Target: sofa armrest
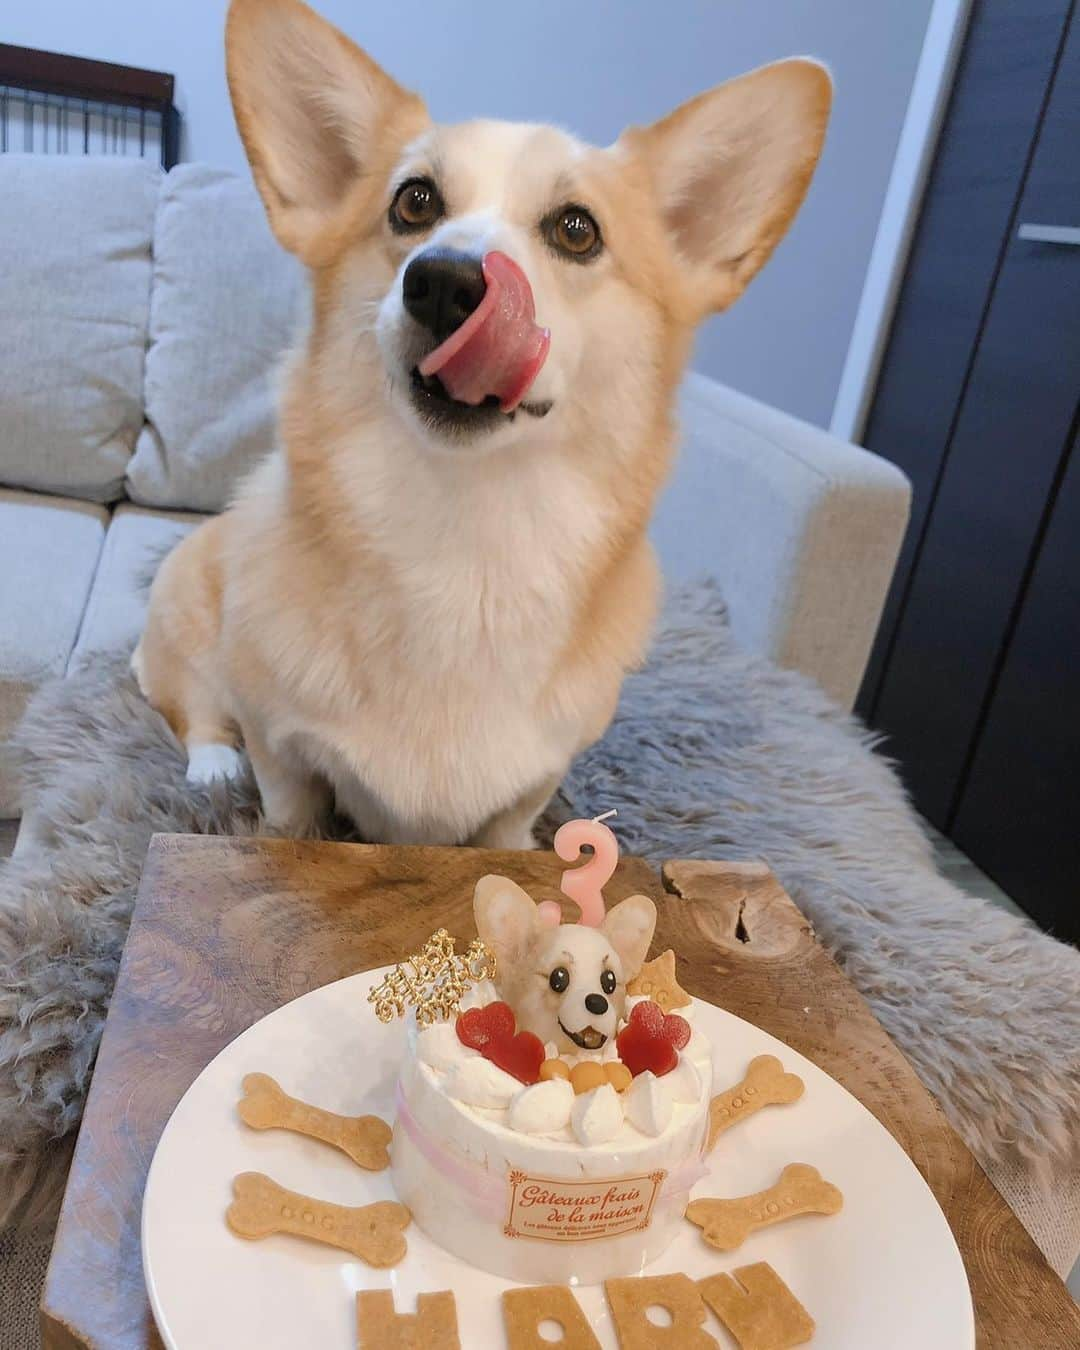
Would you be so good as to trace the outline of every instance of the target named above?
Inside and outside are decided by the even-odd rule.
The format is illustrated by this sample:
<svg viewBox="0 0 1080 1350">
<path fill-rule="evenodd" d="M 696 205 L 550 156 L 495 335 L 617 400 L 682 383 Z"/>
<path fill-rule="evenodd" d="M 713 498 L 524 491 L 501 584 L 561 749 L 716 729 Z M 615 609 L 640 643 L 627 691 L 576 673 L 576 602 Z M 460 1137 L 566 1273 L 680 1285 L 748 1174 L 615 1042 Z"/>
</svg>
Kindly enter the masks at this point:
<svg viewBox="0 0 1080 1350">
<path fill-rule="evenodd" d="M 657 511 L 653 534 L 667 577 L 678 580 L 709 574 L 717 577 L 728 605 L 733 632 L 742 646 L 813 677 L 844 709 L 852 706 L 862 677 L 906 526 L 910 504 L 910 482 L 896 466 L 821 430 L 692 372 L 684 383 L 681 400 L 682 450 L 679 465 Z"/>
</svg>

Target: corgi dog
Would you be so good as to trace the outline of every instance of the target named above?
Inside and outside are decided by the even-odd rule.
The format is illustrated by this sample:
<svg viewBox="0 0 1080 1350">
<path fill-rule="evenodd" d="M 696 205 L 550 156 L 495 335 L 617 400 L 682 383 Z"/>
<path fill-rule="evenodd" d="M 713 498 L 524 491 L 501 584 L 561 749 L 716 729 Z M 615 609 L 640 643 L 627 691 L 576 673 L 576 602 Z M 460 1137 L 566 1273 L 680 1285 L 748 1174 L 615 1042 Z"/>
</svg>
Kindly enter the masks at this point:
<svg viewBox="0 0 1080 1350">
<path fill-rule="evenodd" d="M 474 894 L 474 916 L 479 936 L 495 954 L 500 995 L 514 1012 L 518 1028 L 535 1034 L 546 1044 L 554 1042 L 560 1053 L 604 1053 L 625 1014 L 626 986 L 639 974 L 654 935 L 657 913 L 654 901 L 643 895 L 633 895 L 612 906 L 598 926 L 580 923 L 545 923 L 539 907 L 521 887 L 505 876 L 487 875 L 478 881 Z"/>
<path fill-rule="evenodd" d="M 627 130 L 610 148 L 597 149 L 554 127 L 486 121 L 436 126 L 421 101 L 300 0 L 232 0 L 227 23 L 227 71 L 238 127 L 274 234 L 310 270 L 310 327 L 287 363 L 279 403 L 279 448 L 244 484 L 230 508 L 182 541 L 158 570 L 133 668 L 143 692 L 185 745 L 192 783 L 236 775 L 247 752 L 269 827 L 291 835 L 309 831 L 332 804 L 370 841 L 530 848 L 534 823 L 574 757 L 607 729 L 626 673 L 643 659 L 657 600 L 658 574 L 645 529 L 675 449 L 674 400 L 696 323 L 735 301 L 783 236 L 804 197 L 821 149 L 831 101 L 830 77 L 815 61 L 794 59 L 767 66 L 696 97 L 654 125 Z"/>
</svg>

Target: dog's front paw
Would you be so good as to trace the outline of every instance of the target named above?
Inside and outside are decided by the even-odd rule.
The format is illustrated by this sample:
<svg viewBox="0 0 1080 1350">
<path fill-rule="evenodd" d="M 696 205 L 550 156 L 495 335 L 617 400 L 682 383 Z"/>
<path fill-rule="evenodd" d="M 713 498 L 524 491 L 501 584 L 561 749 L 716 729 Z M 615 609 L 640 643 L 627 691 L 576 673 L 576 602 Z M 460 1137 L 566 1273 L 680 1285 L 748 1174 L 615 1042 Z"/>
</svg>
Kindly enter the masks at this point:
<svg viewBox="0 0 1080 1350">
<path fill-rule="evenodd" d="M 205 786 L 215 782 L 227 783 L 237 780 L 243 773 L 243 759 L 239 751 L 229 745 L 216 743 L 189 746 L 186 780 L 190 785 Z"/>
<path fill-rule="evenodd" d="M 482 828 L 472 841 L 473 846 L 487 849 L 511 851 L 527 851 L 535 849 L 537 845 L 531 829 L 527 829 L 513 823 L 494 820 Z"/>
</svg>

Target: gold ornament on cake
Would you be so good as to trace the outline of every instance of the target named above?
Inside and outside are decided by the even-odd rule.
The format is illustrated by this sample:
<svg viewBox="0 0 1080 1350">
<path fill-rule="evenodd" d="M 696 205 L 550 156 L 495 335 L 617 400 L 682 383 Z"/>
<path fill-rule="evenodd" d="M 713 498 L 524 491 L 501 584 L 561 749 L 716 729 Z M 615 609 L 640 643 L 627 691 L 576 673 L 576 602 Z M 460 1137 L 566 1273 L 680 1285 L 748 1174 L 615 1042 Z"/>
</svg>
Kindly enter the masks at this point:
<svg viewBox="0 0 1080 1350">
<path fill-rule="evenodd" d="M 423 1026 L 447 1019 L 459 1011 L 461 1001 L 470 988 L 483 980 L 495 978 L 497 965 L 495 955 L 481 939 L 474 940 L 464 954 L 455 953 L 455 939 L 443 928 L 429 938 L 420 952 L 414 953 L 369 991 L 368 998 L 381 1022 L 388 1023 L 414 1006 L 418 1023 Z"/>
</svg>

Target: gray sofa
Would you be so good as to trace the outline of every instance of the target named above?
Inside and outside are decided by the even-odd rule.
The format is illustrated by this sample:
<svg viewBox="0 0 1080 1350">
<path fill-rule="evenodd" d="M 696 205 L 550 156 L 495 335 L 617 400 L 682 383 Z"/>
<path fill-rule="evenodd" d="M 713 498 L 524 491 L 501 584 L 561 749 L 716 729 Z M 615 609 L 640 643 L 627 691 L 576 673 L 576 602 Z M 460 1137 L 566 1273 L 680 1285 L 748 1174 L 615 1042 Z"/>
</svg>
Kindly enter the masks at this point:
<svg viewBox="0 0 1080 1350">
<path fill-rule="evenodd" d="M 200 165 L 182 165 L 167 175 L 142 160 L 0 155 L 0 800 L 0 818 L 17 816 L 20 804 L 2 743 L 38 684 L 77 669 L 96 654 L 133 643 L 144 614 L 141 578 L 148 560 L 227 502 L 239 477 L 273 446 L 272 376 L 276 360 L 303 319 L 305 288 L 301 269 L 275 244 L 249 181 Z M 667 573 L 675 579 L 709 571 L 721 580 L 736 637 L 747 647 L 811 675 L 845 707 L 854 700 L 907 518 L 910 488 L 900 471 L 874 456 L 698 375 L 689 376 L 682 392 L 683 443 L 680 463 L 657 514 L 653 532 Z"/>
</svg>

